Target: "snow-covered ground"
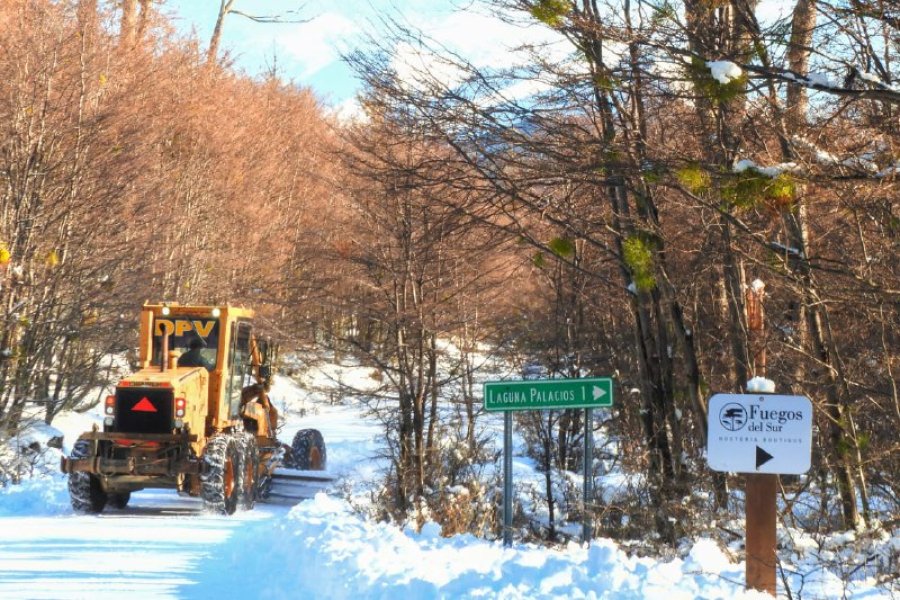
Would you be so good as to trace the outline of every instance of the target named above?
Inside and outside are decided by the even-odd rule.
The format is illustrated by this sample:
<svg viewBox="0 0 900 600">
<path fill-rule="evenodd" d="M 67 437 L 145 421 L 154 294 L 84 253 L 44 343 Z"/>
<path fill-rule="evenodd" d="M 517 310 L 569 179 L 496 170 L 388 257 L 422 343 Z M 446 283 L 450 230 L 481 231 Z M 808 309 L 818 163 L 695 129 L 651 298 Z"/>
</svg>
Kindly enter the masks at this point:
<svg viewBox="0 0 900 600">
<path fill-rule="evenodd" d="M 573 543 L 557 550 L 519 543 L 510 548 L 466 534 L 443 539 L 438 524 L 427 522 L 420 532 L 370 520 L 353 509 L 343 496 L 362 495 L 379 477 L 382 434 L 378 424 L 364 417 L 361 405 L 336 393 L 337 382 L 362 390 L 376 388 L 369 369 L 326 365 L 298 370 L 295 379 L 277 378 L 272 394 L 287 421 L 280 437 L 289 441 L 298 428 L 319 427 L 327 441 L 329 470 L 341 478 L 340 493 L 320 494 L 293 507 L 258 504 L 256 509 L 224 518 L 202 513 L 200 502 L 162 489 L 136 493 L 125 511 L 109 510 L 98 516 L 75 515 L 70 508 L 65 479 L 60 475 L 41 476 L 0 490 L 0 599 L 147 598 L 554 598 L 666 599 L 765 598 L 762 594 L 743 592 L 743 566 L 711 539 L 696 539 L 679 557 L 666 560 L 628 555 L 612 541 L 598 538 L 589 548 Z M 894 597 L 888 590 L 859 579 L 848 589 L 837 574 L 797 556 L 797 575 L 787 575 L 794 598 L 849 598 L 870 600 Z M 65 448 L 98 417 L 68 414 L 53 422 L 65 435 Z M 895 535 L 880 546 L 900 554 L 900 539 Z M 34 438 L 44 440 L 53 434 L 52 429 L 38 428 Z M 531 469 L 527 458 L 517 462 L 517 472 Z M 59 460 L 52 450 L 46 461 Z"/>
</svg>

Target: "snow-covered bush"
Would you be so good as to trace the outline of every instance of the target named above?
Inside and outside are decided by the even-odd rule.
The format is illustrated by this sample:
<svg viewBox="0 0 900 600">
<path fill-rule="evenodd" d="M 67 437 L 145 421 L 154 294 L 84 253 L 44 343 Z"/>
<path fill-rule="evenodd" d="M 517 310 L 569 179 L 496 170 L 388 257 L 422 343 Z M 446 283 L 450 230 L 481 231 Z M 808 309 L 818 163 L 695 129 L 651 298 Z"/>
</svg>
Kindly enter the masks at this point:
<svg viewBox="0 0 900 600">
<path fill-rule="evenodd" d="M 22 430 L 17 436 L 0 440 L 0 486 L 19 483 L 26 479 L 51 474 L 58 472 L 63 440 L 61 432 L 40 422 L 25 423 Z"/>
</svg>

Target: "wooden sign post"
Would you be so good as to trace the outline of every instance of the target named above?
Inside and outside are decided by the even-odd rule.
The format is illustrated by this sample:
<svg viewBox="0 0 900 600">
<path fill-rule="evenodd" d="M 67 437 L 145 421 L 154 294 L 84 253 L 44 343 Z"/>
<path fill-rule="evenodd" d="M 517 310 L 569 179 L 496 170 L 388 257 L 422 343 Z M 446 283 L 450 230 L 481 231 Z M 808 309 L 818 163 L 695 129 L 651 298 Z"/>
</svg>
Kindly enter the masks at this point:
<svg viewBox="0 0 900 600">
<path fill-rule="evenodd" d="M 779 474 L 802 474 L 809 470 L 811 461 L 812 421 L 813 417 L 812 404 L 807 397 L 772 394 L 773 387 L 770 382 L 765 389 L 747 385 L 757 393 L 739 394 L 717 394 L 710 398 L 709 407 L 707 459 L 711 470 L 745 474 L 746 542 L 746 587 L 775 595 L 776 583 L 776 497 Z"/>
<path fill-rule="evenodd" d="M 773 382 L 765 378 L 765 346 L 763 336 L 762 301 L 764 286 L 758 279 L 747 293 L 747 311 L 750 348 L 753 356 L 753 371 L 756 375 L 747 385 L 747 394 L 715 394 L 708 402 L 708 421 L 707 458 L 710 469 L 722 472 L 744 473 L 746 477 L 745 499 L 746 521 L 746 588 L 761 591 L 774 596 L 776 592 L 776 499 L 779 474 L 802 474 L 810 469 L 813 412 L 810 400 L 802 396 L 776 395 Z"/>
<path fill-rule="evenodd" d="M 746 497 L 746 588 L 760 591 L 776 596 L 776 498 L 778 475 L 772 474 L 747 474 L 745 491 Z"/>
<path fill-rule="evenodd" d="M 746 588 L 760 591 L 776 596 L 776 498 L 778 475 L 753 473 L 746 475 L 745 496 L 746 558 Z M 748 342 L 753 360 L 754 373 L 759 377 L 766 378 L 766 349 L 764 333 L 764 314 L 763 303 L 765 292 L 765 284 L 757 278 L 746 291 L 745 302 L 748 326 Z M 771 390 L 759 390 L 774 392 L 774 383 Z"/>
</svg>

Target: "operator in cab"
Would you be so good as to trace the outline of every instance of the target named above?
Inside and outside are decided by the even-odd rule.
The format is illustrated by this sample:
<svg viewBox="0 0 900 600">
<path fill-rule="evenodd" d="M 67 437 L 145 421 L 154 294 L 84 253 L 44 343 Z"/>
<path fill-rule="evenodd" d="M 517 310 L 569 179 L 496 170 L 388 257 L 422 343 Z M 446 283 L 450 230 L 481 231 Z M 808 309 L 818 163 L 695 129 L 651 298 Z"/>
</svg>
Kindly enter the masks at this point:
<svg viewBox="0 0 900 600">
<path fill-rule="evenodd" d="M 188 352 L 181 355 L 178 359 L 178 367 L 204 367 L 207 371 L 211 371 L 213 367 L 212 362 L 203 356 L 202 351 L 206 345 L 200 337 L 194 337 L 190 342 Z"/>
</svg>

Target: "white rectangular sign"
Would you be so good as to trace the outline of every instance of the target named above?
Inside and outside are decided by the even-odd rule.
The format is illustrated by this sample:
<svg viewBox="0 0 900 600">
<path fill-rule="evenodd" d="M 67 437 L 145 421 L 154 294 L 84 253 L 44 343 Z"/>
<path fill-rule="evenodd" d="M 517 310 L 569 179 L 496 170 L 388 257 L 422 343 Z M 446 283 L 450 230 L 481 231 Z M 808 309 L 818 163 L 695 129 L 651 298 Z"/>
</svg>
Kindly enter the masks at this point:
<svg viewBox="0 0 900 600">
<path fill-rule="evenodd" d="M 802 396 L 789 396 L 770 394 L 716 394 L 709 400 L 707 460 L 710 468 L 717 471 L 745 473 L 802 474 L 810 469 L 813 414 L 811 400 Z"/>
</svg>

